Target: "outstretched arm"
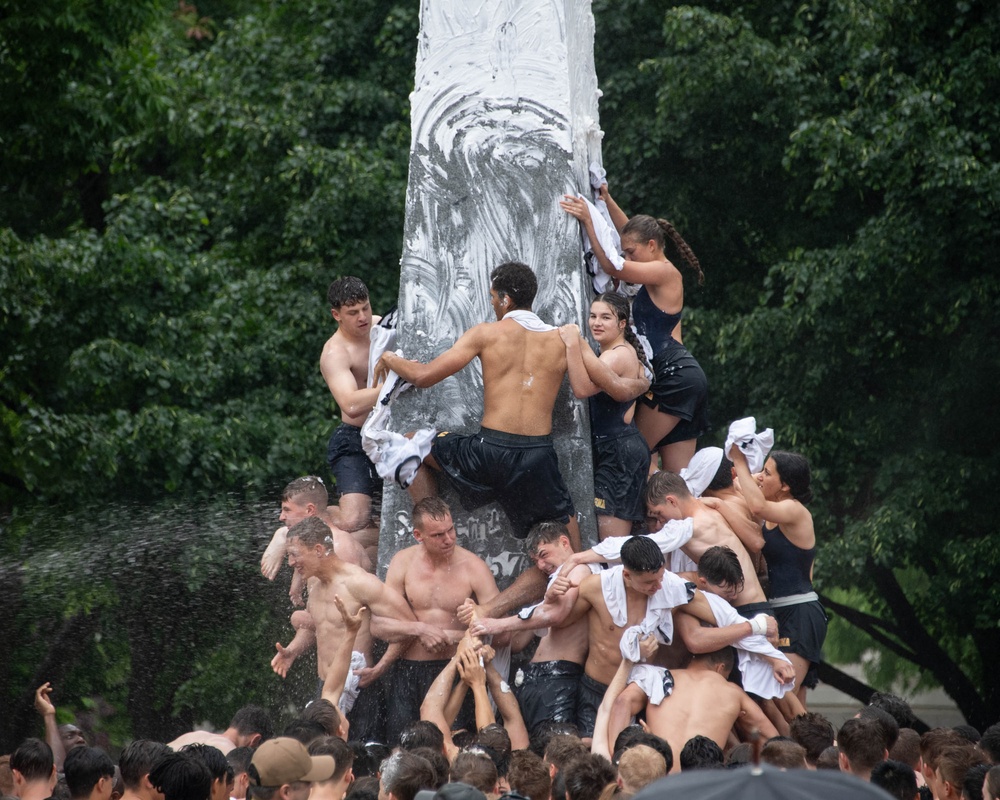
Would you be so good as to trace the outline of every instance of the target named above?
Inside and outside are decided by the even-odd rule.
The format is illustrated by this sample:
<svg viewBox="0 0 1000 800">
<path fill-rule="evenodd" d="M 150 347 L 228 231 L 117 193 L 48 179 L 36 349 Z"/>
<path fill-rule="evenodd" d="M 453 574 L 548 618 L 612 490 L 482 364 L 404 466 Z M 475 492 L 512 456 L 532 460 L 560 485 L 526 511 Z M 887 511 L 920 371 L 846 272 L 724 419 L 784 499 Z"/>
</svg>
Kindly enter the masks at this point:
<svg viewBox="0 0 1000 800">
<path fill-rule="evenodd" d="M 52 750 L 55 764 L 56 772 L 62 773 L 66 752 L 58 727 L 56 717 L 56 709 L 50 698 L 52 690 L 51 684 L 47 681 L 35 691 L 35 709 L 43 718 L 45 733 L 45 740 Z"/>
<path fill-rule="evenodd" d="M 502 678 L 493 665 L 492 660 L 486 664 L 486 675 L 489 691 L 504 722 L 504 727 L 510 737 L 512 750 L 525 749 L 529 746 L 529 737 L 518 702 L 510 688 Z"/>
<path fill-rule="evenodd" d="M 469 686 L 473 693 L 475 704 L 475 715 L 476 729 L 480 730 L 488 725 L 495 723 L 495 716 L 489 701 L 489 695 L 487 689 L 485 667 L 480 663 L 482 656 L 471 648 L 465 648 L 459 652 L 458 668 L 462 681 Z"/>
<path fill-rule="evenodd" d="M 612 743 L 609 739 L 609 732 L 608 725 L 610 718 L 612 706 L 627 684 L 628 676 L 635 663 L 623 658 L 614 677 L 608 686 L 597 712 L 591 748 L 592 753 L 603 756 L 610 761 L 612 760 Z"/>
<path fill-rule="evenodd" d="M 607 183 L 605 183 L 600 186 L 599 192 L 600 198 L 604 200 L 607 206 L 610 218 L 616 229 L 620 234 L 628 221 L 628 217 L 619 206 L 610 194 Z"/>
<path fill-rule="evenodd" d="M 405 380 L 419 388 L 427 388 L 456 373 L 470 363 L 481 351 L 488 336 L 488 323 L 483 323 L 470 329 L 459 338 L 451 348 L 427 364 L 406 359 L 388 350 L 381 357 L 375 368 L 374 374 L 377 381 L 383 381 L 390 369 Z"/>
<path fill-rule="evenodd" d="M 305 611 L 295 611 L 292 616 L 292 623 L 296 630 L 294 637 L 287 647 L 282 646 L 278 641 L 275 646 L 278 653 L 272 658 L 271 664 L 273 671 L 283 678 L 287 676 L 288 671 L 297 658 L 316 644 L 315 628 L 311 615 Z"/>
<path fill-rule="evenodd" d="M 451 725 L 445 717 L 445 706 L 446 700 L 451 694 L 453 685 L 458 672 L 458 662 L 459 656 L 457 653 L 441 671 L 430 686 L 420 707 L 420 719 L 433 722 L 442 732 L 449 761 L 458 753 L 451 736 Z"/>
<path fill-rule="evenodd" d="M 739 447 L 734 445 L 728 454 L 733 462 L 741 491 L 751 513 L 759 518 L 782 526 L 782 532 L 796 546 L 806 549 L 814 547 L 815 539 L 811 515 L 805 505 L 793 499 L 770 501 L 765 498 L 756 480 L 751 473 L 746 457 Z"/>
</svg>

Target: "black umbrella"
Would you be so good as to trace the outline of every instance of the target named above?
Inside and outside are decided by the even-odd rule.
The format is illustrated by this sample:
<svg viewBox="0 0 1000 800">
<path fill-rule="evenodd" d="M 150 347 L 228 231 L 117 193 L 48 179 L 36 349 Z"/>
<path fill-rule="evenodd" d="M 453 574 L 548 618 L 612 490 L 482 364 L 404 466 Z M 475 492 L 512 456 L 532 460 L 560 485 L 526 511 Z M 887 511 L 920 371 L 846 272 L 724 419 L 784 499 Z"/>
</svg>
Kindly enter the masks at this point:
<svg viewBox="0 0 1000 800">
<path fill-rule="evenodd" d="M 716 800 L 835 800 L 885 800 L 891 796 L 882 790 L 849 774 L 831 770 L 814 771 L 802 769 L 784 771 L 767 765 L 749 765 L 734 769 L 702 769 L 668 776 L 651 784 L 635 795 L 634 800 Z"/>
</svg>

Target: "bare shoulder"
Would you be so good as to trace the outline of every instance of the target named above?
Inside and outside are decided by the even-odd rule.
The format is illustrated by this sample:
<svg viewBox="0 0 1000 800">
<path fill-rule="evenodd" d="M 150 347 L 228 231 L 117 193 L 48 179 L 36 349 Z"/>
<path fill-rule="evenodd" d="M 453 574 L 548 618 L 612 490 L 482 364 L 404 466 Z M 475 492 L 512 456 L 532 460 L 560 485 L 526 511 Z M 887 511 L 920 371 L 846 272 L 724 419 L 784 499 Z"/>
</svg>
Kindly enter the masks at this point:
<svg viewBox="0 0 1000 800">
<path fill-rule="evenodd" d="M 570 571 L 569 576 L 572 582 L 575 580 L 577 584 L 581 585 L 584 580 L 591 577 L 600 579 L 598 574 L 593 573 L 589 566 L 585 564 L 578 564 Z"/>
</svg>

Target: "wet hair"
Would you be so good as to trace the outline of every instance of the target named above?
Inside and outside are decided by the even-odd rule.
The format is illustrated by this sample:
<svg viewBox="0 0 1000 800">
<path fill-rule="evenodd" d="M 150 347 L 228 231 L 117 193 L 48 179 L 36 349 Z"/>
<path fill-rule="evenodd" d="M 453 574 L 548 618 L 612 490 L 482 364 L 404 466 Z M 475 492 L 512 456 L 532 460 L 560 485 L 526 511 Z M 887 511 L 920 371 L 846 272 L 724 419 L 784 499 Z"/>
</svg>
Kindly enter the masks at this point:
<svg viewBox="0 0 1000 800">
<path fill-rule="evenodd" d="M 1000 797 L 1000 766 L 993 766 L 988 770 L 985 780 L 985 787 L 987 794 L 983 800 L 995 800 L 995 798 Z"/>
<path fill-rule="evenodd" d="M 457 753 L 452 762 L 450 772 L 450 781 L 466 783 L 485 793 L 491 793 L 495 791 L 498 778 L 498 773 L 495 763 L 486 753 L 466 750 Z"/>
<path fill-rule="evenodd" d="M 287 725 L 282 733 L 282 736 L 292 738 L 307 746 L 314 740 L 323 736 L 330 735 L 324 725 L 316 719 L 306 719 L 299 717 L 293 720 Z"/>
<path fill-rule="evenodd" d="M 381 776 L 382 784 L 386 792 L 390 792 L 399 800 L 413 800 L 419 790 L 432 787 L 434 780 L 434 770 L 427 760 L 406 751 L 399 751 L 388 758 L 381 770 Z"/>
<path fill-rule="evenodd" d="M 565 523 L 557 520 L 546 520 L 535 524 L 530 529 L 525 541 L 525 550 L 530 557 L 535 558 L 540 545 L 557 542 L 561 536 L 570 537 Z"/>
<path fill-rule="evenodd" d="M 9 767 L 13 770 L 17 770 L 26 781 L 32 781 L 50 778 L 53 774 L 54 760 L 53 752 L 47 743 L 37 738 L 32 737 L 24 740 L 10 757 Z"/>
<path fill-rule="evenodd" d="M 549 741 L 544 752 L 544 760 L 556 766 L 557 770 L 561 771 L 571 762 L 588 753 L 588 748 L 579 737 L 562 734 L 555 734 Z"/>
<path fill-rule="evenodd" d="M 356 778 L 352 783 L 347 793 L 345 800 L 377 800 L 379 793 L 379 779 L 375 774 Z"/>
<path fill-rule="evenodd" d="M 338 309 L 345 305 L 352 305 L 369 300 L 369 292 L 366 286 L 358 277 L 346 276 L 338 279 L 331 283 L 328 289 L 327 296 L 328 303 L 332 309 Z"/>
<path fill-rule="evenodd" d="M 94 747 L 80 746 L 71 749 L 66 755 L 64 763 L 64 773 L 70 793 L 73 798 L 84 798 L 88 796 L 102 777 L 113 778 L 115 774 L 115 766 L 111 759 L 104 751 Z"/>
<path fill-rule="evenodd" d="M 938 727 L 925 732 L 920 739 L 920 755 L 923 762 L 932 770 L 937 770 L 941 753 L 947 748 L 953 746 L 968 746 L 968 742 L 959 734 L 950 728 Z"/>
<path fill-rule="evenodd" d="M 908 702 L 897 695 L 886 692 L 874 692 L 869 699 L 868 705 L 882 709 L 891 715 L 896 721 L 900 728 L 910 728 L 919 732 L 920 724 Z"/>
<path fill-rule="evenodd" d="M 806 769 L 806 750 L 802 745 L 787 737 L 778 736 L 772 738 L 766 742 L 761 751 L 761 762 L 783 769 Z"/>
<path fill-rule="evenodd" d="M 371 746 L 359 741 L 349 741 L 348 745 L 352 750 L 354 754 L 353 768 L 356 779 L 377 774 L 381 760 L 385 754 L 373 752 L 383 746 Z"/>
<path fill-rule="evenodd" d="M 292 481 L 285 487 L 282 497 L 282 501 L 297 500 L 301 498 L 300 502 L 311 503 L 321 512 L 325 511 L 329 503 L 329 496 L 327 488 L 322 479 L 316 476 L 303 476 Z"/>
<path fill-rule="evenodd" d="M 126 789 L 135 790 L 139 788 L 142 778 L 148 774 L 159 759 L 170 752 L 170 748 L 164 744 L 153 740 L 139 739 L 133 741 L 126 746 L 120 755 L 118 764 L 123 782 Z"/>
<path fill-rule="evenodd" d="M 992 765 L 981 762 L 970 767 L 966 773 L 962 786 L 962 796 L 964 800 L 984 800 L 983 787 L 984 789 L 984 781 Z"/>
<path fill-rule="evenodd" d="M 411 517 L 412 524 L 414 528 L 422 528 L 428 519 L 441 520 L 451 513 L 450 508 L 444 500 L 437 496 L 428 496 L 419 501 L 414 505 Z"/>
<path fill-rule="evenodd" d="M 614 768 L 608 760 L 600 755 L 588 753 L 584 756 L 569 763 L 562 770 L 565 780 L 567 796 L 569 800 L 597 800 L 606 786 L 615 782 L 616 776 Z"/>
<path fill-rule="evenodd" d="M 327 782 L 335 782 L 340 780 L 352 765 L 354 760 L 354 752 L 346 742 L 336 736 L 331 735 L 318 738 L 312 741 L 308 746 L 308 751 L 311 756 L 322 755 L 329 755 L 333 757 L 335 762 L 335 769 Z"/>
<path fill-rule="evenodd" d="M 913 800 L 917 792 L 917 782 L 914 770 L 907 764 L 890 759 L 876 765 L 872 770 L 870 778 L 870 783 L 882 789 L 897 800 Z"/>
<path fill-rule="evenodd" d="M 649 505 L 660 505 L 669 494 L 684 499 L 692 496 L 685 481 L 676 473 L 668 471 L 659 471 L 650 476 L 645 486 L 645 502 Z"/>
<path fill-rule="evenodd" d="M 733 467 L 733 462 L 727 457 L 723 455 L 718 468 L 712 479 L 706 487 L 705 492 L 712 491 L 719 491 L 731 487 L 734 483 L 732 471 Z"/>
<path fill-rule="evenodd" d="M 804 747 L 806 752 L 806 757 L 809 763 L 815 765 L 819 757 L 826 748 L 832 746 L 835 740 L 835 732 L 833 724 L 822 714 L 815 712 L 807 712 L 796 716 L 789 722 L 789 729 L 790 737 Z"/>
<path fill-rule="evenodd" d="M 242 736 L 249 736 L 256 733 L 260 735 L 260 743 L 274 737 L 274 728 L 269 713 L 259 705 L 250 704 L 241 708 L 234 714 L 229 726 L 235 729 Z"/>
<path fill-rule="evenodd" d="M 654 749 L 664 758 L 667 774 L 672 769 L 674 760 L 673 753 L 669 743 L 664 739 L 650 732 L 645 731 L 639 724 L 627 726 L 620 734 L 615 741 L 614 760 L 617 763 L 621 755 L 629 749 L 639 745 L 645 745 Z"/>
<path fill-rule="evenodd" d="M 226 758 L 232 768 L 235 776 L 247 772 L 251 763 L 254 752 L 253 748 L 247 747 L 237 747 L 226 754 Z"/>
<path fill-rule="evenodd" d="M 476 745 L 487 748 L 494 758 L 499 777 L 505 777 L 509 767 L 512 744 L 509 734 L 503 726 L 497 723 L 492 723 L 483 727 L 476 736 Z"/>
<path fill-rule="evenodd" d="M 448 782 L 450 767 L 448 760 L 441 749 L 435 749 L 425 746 L 414 748 L 408 751 L 413 754 L 425 759 L 431 766 L 435 776 L 432 786 L 427 788 L 437 789 Z"/>
<path fill-rule="evenodd" d="M 722 586 L 730 586 L 739 591 L 743 589 L 745 580 L 743 570 L 736 553 L 729 547 L 720 545 L 708 548 L 702 555 L 698 562 L 697 569 L 698 574 L 712 584 Z"/>
<path fill-rule="evenodd" d="M 889 759 L 903 762 L 915 769 L 919 768 L 920 754 L 920 735 L 912 728 L 902 727 L 899 731 L 899 735 L 896 742 L 889 752 Z"/>
<path fill-rule="evenodd" d="M 630 238 L 644 243 L 650 240 L 654 241 L 660 249 L 664 249 L 668 238 L 673 244 L 686 263 L 696 272 L 699 286 L 704 284 L 704 275 L 699 261 L 688 244 L 667 219 L 657 219 L 648 215 L 637 215 L 629 219 L 621 231 L 621 239 Z"/>
<path fill-rule="evenodd" d="M 400 735 L 399 745 L 401 749 L 410 751 L 424 747 L 442 751 L 444 746 L 444 737 L 442 732 L 436 724 L 427 720 L 416 720 L 409 724 Z"/>
<path fill-rule="evenodd" d="M 520 262 L 506 262 L 496 267 L 491 273 L 490 277 L 491 287 L 501 299 L 509 298 L 515 309 L 530 309 L 537 292 L 537 278 L 531 269 L 526 265 Z"/>
<path fill-rule="evenodd" d="M 718 650 L 706 653 L 697 657 L 703 658 L 711 665 L 722 665 L 725 669 L 724 675 L 731 673 L 735 663 L 736 655 L 735 647 L 727 646 Z"/>
<path fill-rule="evenodd" d="M 309 703 L 299 715 L 299 719 L 306 722 L 314 722 L 321 725 L 326 736 L 337 736 L 338 731 L 342 724 L 342 716 L 337 706 L 325 699 L 319 699 Z"/>
<path fill-rule="evenodd" d="M 665 562 L 663 554 L 654 541 L 647 536 L 638 535 L 630 537 L 621 547 L 621 560 L 624 567 L 632 573 L 647 573 L 656 572 L 662 568 Z"/>
<path fill-rule="evenodd" d="M 860 710 L 858 716 L 862 718 L 870 718 L 876 720 L 884 732 L 885 740 L 885 749 L 890 751 L 898 739 L 899 731 L 899 726 L 894 717 L 882 709 L 874 706 L 866 706 Z"/>
<path fill-rule="evenodd" d="M 325 522 L 317 516 L 310 516 L 300 521 L 289 529 L 287 535 L 288 539 L 298 538 L 301 543 L 309 547 L 319 544 L 326 546 L 328 550 L 332 550 L 332 532 Z"/>
<path fill-rule="evenodd" d="M 787 485 L 793 498 L 804 504 L 808 504 L 812 500 L 813 496 L 810 486 L 810 469 L 807 459 L 801 455 L 784 451 L 772 451 L 770 456 L 774 461 L 778 476 L 783 484 Z"/>
<path fill-rule="evenodd" d="M 551 789 L 551 780 L 548 769 L 541 757 L 528 750 L 512 751 L 507 778 L 511 789 L 527 797 L 531 800 L 548 800 Z"/>
<path fill-rule="evenodd" d="M 835 745 L 827 748 L 821 753 L 816 762 L 816 770 L 824 769 L 840 771 L 839 758 L 839 748 Z"/>
<path fill-rule="evenodd" d="M 165 800 L 206 800 L 211 793 L 212 777 L 207 765 L 190 753 L 177 752 L 166 754 L 152 769 L 149 774 L 149 780 L 156 790 L 164 794 Z"/>
<path fill-rule="evenodd" d="M 648 369 L 651 369 L 644 349 L 632 327 L 629 303 L 627 299 L 616 292 L 605 292 L 597 295 L 591 303 L 601 302 L 609 306 L 619 322 L 625 322 L 623 333 L 626 342 L 634 349 L 641 364 Z"/>
<path fill-rule="evenodd" d="M 837 736 L 838 749 L 848 758 L 852 772 L 868 772 L 878 763 L 885 759 L 886 744 L 885 731 L 879 721 L 873 718 L 858 717 L 846 720 L 839 730 Z"/>
<path fill-rule="evenodd" d="M 689 739 L 683 747 L 679 756 L 682 772 L 697 769 L 715 769 L 722 768 L 724 762 L 723 751 L 715 741 L 705 736 L 698 735 Z"/>
<path fill-rule="evenodd" d="M 208 769 L 213 780 L 228 782 L 234 778 L 235 773 L 225 756 L 219 749 L 213 746 L 199 743 L 194 743 L 182 747 L 180 752 L 189 754 L 202 761 Z"/>
<path fill-rule="evenodd" d="M 573 723 L 569 722 L 549 720 L 544 720 L 535 726 L 534 730 L 530 732 L 529 743 L 529 749 L 540 758 L 544 758 L 549 744 L 553 737 L 559 735 L 568 736 L 580 740 L 580 733 L 578 727 Z"/>
</svg>

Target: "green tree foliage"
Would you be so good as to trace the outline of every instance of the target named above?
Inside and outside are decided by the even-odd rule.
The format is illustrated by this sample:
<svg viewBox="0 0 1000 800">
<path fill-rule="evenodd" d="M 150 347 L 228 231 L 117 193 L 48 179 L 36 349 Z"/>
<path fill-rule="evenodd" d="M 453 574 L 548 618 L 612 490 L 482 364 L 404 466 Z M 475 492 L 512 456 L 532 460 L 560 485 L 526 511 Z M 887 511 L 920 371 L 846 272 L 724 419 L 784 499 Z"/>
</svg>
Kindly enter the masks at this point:
<svg viewBox="0 0 1000 800">
<path fill-rule="evenodd" d="M 998 438 L 990 417 L 1000 361 L 995 308 L 1000 297 L 997 220 L 1000 173 L 996 160 L 999 16 L 988 3 L 843 2 L 805 4 L 731 3 L 670 8 L 663 17 L 660 51 L 633 65 L 631 81 L 655 110 L 655 120 L 640 126 L 630 115 L 610 122 L 605 158 L 636 210 L 678 216 L 717 288 L 688 299 L 699 307 L 687 332 L 711 378 L 717 423 L 750 413 L 776 429 L 779 446 L 808 454 L 818 479 L 819 582 L 822 587 L 853 587 L 864 601 L 862 609 L 830 601 L 830 608 L 881 644 L 935 676 L 973 724 L 986 725 L 1000 717 L 1000 693 L 989 669 L 1000 654 L 1000 601 L 989 577 L 1000 565 L 991 479 L 998 466 Z M 636 96 L 611 97 L 612 108 L 635 108 Z M 624 83 L 628 64 L 617 64 L 611 74 Z M 645 168 L 624 170 L 638 152 Z"/>
</svg>

